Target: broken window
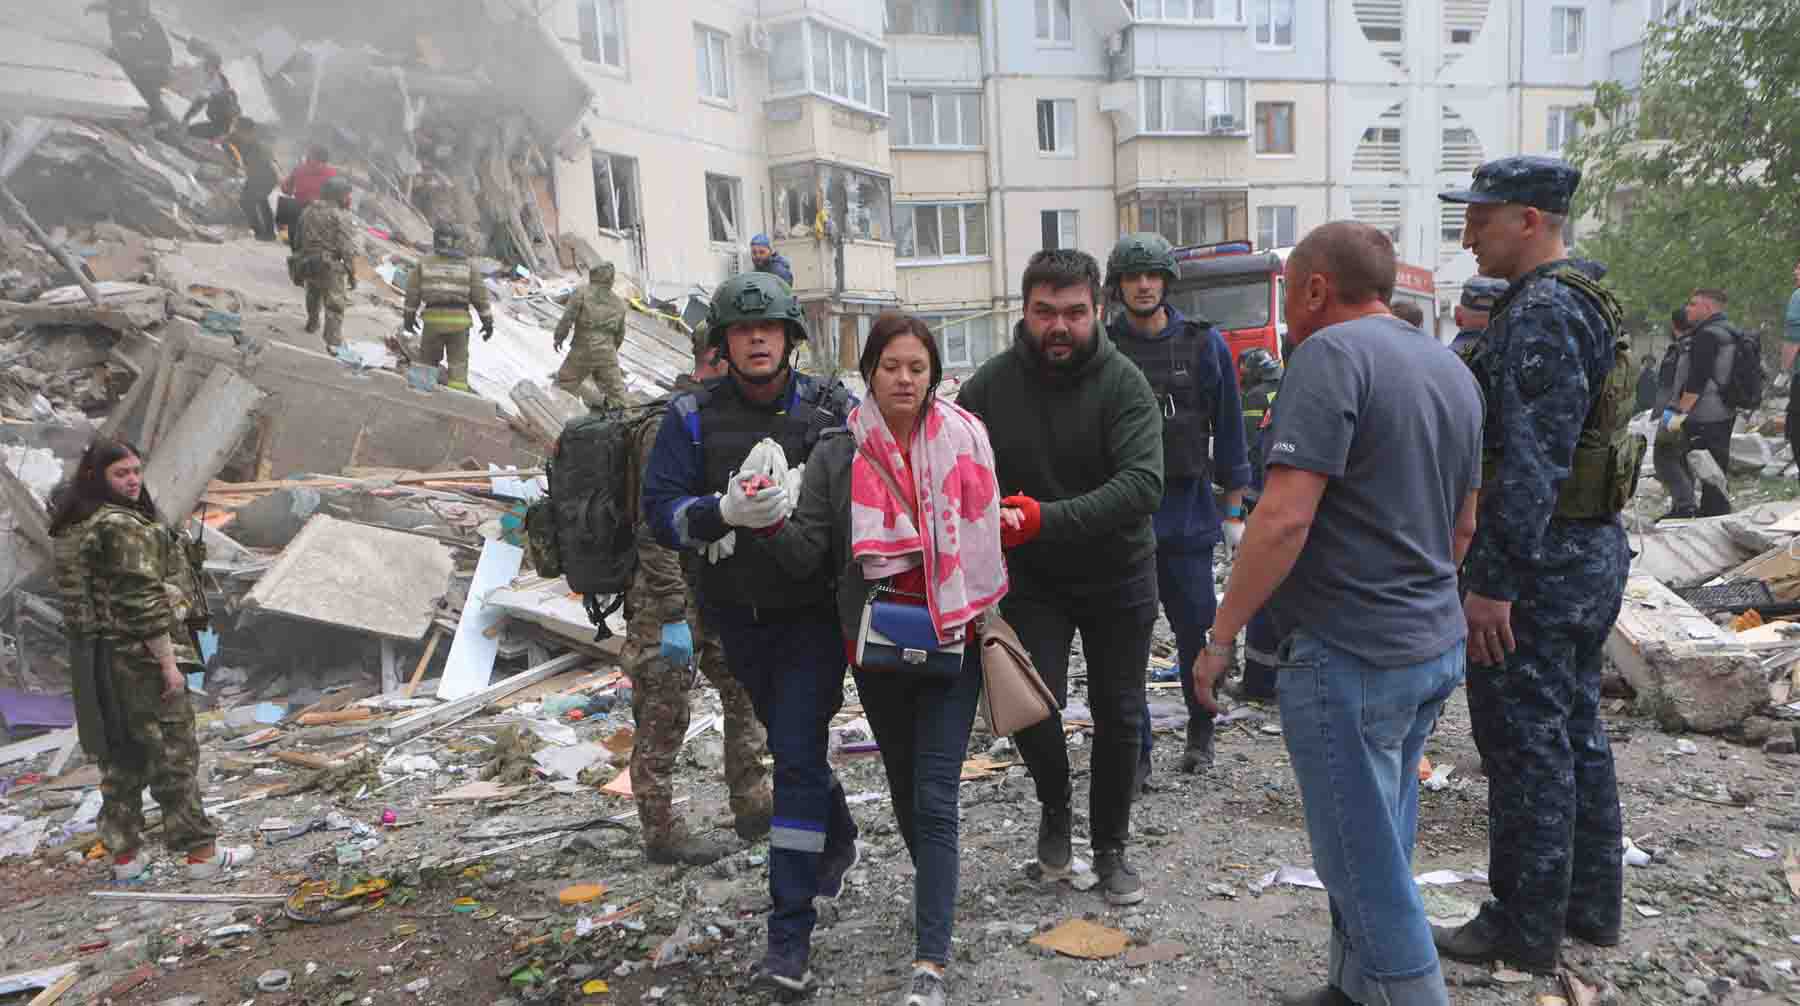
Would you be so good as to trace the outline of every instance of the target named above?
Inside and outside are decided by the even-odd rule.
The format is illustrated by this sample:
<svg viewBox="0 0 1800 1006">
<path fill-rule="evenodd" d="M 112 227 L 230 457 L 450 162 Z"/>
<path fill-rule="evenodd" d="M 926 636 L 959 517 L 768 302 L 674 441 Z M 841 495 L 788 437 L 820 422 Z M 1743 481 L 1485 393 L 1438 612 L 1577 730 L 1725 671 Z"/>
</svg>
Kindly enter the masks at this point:
<svg viewBox="0 0 1800 1006">
<path fill-rule="evenodd" d="M 893 240 L 891 192 L 889 181 L 885 178 L 849 168 L 821 163 L 816 169 L 829 217 L 847 239 L 886 241 Z"/>
<path fill-rule="evenodd" d="M 704 97 L 728 102 L 732 96 L 730 66 L 730 40 L 726 34 L 712 29 L 696 26 L 695 33 L 695 49 L 700 95 Z"/>
<path fill-rule="evenodd" d="M 637 164 L 635 159 L 596 151 L 592 155 L 598 223 L 601 229 L 622 231 L 640 226 L 642 221 L 639 205 Z"/>
<path fill-rule="evenodd" d="M 779 166 L 770 170 L 775 203 L 774 209 L 777 233 L 781 237 L 811 237 L 820 205 L 817 183 L 817 173 L 811 164 Z"/>
<path fill-rule="evenodd" d="M 705 177 L 705 192 L 708 214 L 710 241 L 737 245 L 741 231 L 741 184 L 738 178 L 707 173 Z"/>
<path fill-rule="evenodd" d="M 584 59 L 620 69 L 624 67 L 620 0 L 577 0 L 580 37 Z"/>
</svg>

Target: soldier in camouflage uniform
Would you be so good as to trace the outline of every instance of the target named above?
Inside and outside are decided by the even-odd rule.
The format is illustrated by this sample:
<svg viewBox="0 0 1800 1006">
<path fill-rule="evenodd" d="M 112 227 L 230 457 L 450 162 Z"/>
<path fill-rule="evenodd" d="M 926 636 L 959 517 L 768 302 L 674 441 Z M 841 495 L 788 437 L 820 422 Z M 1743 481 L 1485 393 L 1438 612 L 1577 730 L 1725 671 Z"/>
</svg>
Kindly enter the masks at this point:
<svg viewBox="0 0 1800 1006">
<path fill-rule="evenodd" d="M 719 691 L 724 712 L 725 771 L 737 833 L 744 841 L 754 841 L 769 833 L 773 800 L 763 759 L 767 752 L 765 728 L 757 721 L 749 695 L 730 673 L 718 635 L 703 626 L 692 583 L 683 566 L 688 559 L 657 544 L 646 525 L 638 528 L 639 571 L 628 594 L 629 625 L 621 662 L 632 680 L 636 737 L 630 764 L 632 790 L 637 804 L 647 858 L 656 863 L 709 864 L 728 854 L 732 849 L 691 834 L 672 808 L 672 779 L 675 761 L 689 725 L 690 668 L 698 644 L 700 670 Z M 726 374 L 717 350 L 708 347 L 703 330 L 694 337 L 695 374 L 678 379 L 676 393 L 698 389 L 702 381 Z M 640 486 L 665 410 L 654 409 L 637 432 Z M 637 488 L 626 498 L 637 499 Z"/>
<path fill-rule="evenodd" d="M 215 828 L 203 811 L 197 777 L 199 754 L 193 710 L 187 699 L 185 674 L 201 669 L 194 633 L 208 618 L 198 575 L 199 551 L 190 538 L 159 523 L 142 481 L 142 461 L 131 446 L 102 437 L 85 452 L 73 482 L 60 496 L 51 525 L 71 657 L 81 743 L 101 764 L 103 802 L 97 825 L 102 841 L 113 856 L 116 879 L 137 879 L 145 869 L 139 850 L 144 823 L 142 793 L 147 786 L 163 811 L 163 839 L 170 850 L 186 853 L 189 877 L 203 880 L 250 858 L 250 850 L 217 847 Z"/>
<path fill-rule="evenodd" d="M 483 341 L 493 337 L 494 323 L 489 293 L 481 276 L 467 259 L 460 227 L 450 223 L 439 223 L 434 230 L 434 254 L 423 259 L 408 277 L 404 304 L 406 329 L 418 327 L 420 306 L 424 308 L 420 363 L 434 367 L 447 355 L 449 364 L 449 388 L 469 392 L 468 372 L 470 321 L 469 311 L 472 306 L 481 319 Z"/>
<path fill-rule="evenodd" d="M 354 262 L 359 253 L 354 221 L 350 214 L 351 185 L 343 176 L 335 176 L 324 183 L 319 199 L 308 205 L 301 218 L 300 268 L 306 291 L 307 321 L 305 329 L 309 333 L 319 331 L 321 310 L 324 316 L 323 339 L 328 350 L 335 351 L 342 343 L 342 322 L 349 305 L 347 290 L 354 290 L 356 283 Z"/>
<path fill-rule="evenodd" d="M 1630 495 L 1644 444 L 1628 432 L 1632 375 L 1620 365 L 1619 304 L 1598 282 L 1600 266 L 1568 259 L 1561 231 L 1580 173 L 1562 160 L 1515 156 L 1481 166 L 1470 189 L 1439 197 L 1468 205 L 1463 245 L 1474 251 L 1482 274 L 1509 280 L 1484 333 L 1465 354 L 1486 396 L 1480 522 L 1462 572 L 1469 637 L 1468 699 L 1475 738 L 1489 776 L 1490 900 L 1472 923 L 1435 934 L 1442 955 L 1471 963 L 1502 960 L 1543 974 L 1555 970 L 1564 934 L 1601 947 L 1619 943 L 1622 911 L 1621 817 L 1614 763 L 1599 707 L 1602 648 L 1620 607 L 1630 555 L 1618 513 Z"/>
<path fill-rule="evenodd" d="M 613 291 L 615 269 L 610 263 L 602 261 L 592 267 L 589 282 L 570 295 L 565 311 L 554 332 L 553 347 L 560 352 L 564 342 L 573 339 L 572 347 L 556 376 L 555 385 L 576 396 L 586 398 L 581 389 L 584 379 L 591 375 L 599 389 L 601 401 L 588 400 L 590 406 L 622 406 L 627 403 L 625 383 L 619 360 L 619 350 L 624 340 L 626 306 Z"/>
</svg>

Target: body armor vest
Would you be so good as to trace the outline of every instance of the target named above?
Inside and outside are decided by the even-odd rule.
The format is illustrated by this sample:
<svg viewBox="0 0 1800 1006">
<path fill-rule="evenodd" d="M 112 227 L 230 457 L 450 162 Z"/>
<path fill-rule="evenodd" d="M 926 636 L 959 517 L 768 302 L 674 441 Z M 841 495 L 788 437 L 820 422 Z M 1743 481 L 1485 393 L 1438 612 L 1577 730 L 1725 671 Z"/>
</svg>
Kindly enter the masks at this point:
<svg viewBox="0 0 1800 1006">
<path fill-rule="evenodd" d="M 1164 472 L 1166 480 L 1210 478 L 1210 437 L 1218 375 L 1209 367 L 1204 373 L 1197 369 L 1207 329 L 1185 319 L 1171 334 L 1159 339 L 1144 339 L 1131 330 L 1128 322 L 1111 333 L 1116 347 L 1142 370 L 1152 389 L 1164 419 Z"/>
</svg>

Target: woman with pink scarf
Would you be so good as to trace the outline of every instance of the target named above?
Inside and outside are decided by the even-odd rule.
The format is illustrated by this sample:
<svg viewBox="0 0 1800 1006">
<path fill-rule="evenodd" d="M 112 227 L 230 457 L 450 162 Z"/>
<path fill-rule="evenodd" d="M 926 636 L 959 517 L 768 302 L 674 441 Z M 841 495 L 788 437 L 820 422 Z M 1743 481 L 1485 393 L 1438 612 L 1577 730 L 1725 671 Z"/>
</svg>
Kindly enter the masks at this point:
<svg viewBox="0 0 1800 1006">
<path fill-rule="evenodd" d="M 934 394 L 943 372 L 939 352 L 925 324 L 910 315 L 882 315 L 871 328 L 860 364 L 870 395 L 848 417 L 849 430 L 824 437 L 809 460 L 796 510 L 772 538 L 775 554 L 792 575 L 837 577 L 839 611 L 857 689 L 881 752 L 900 831 L 915 865 L 914 969 L 903 1006 L 941 1006 L 945 1001 L 945 978 L 957 890 L 960 773 L 982 683 L 974 625 L 1008 590 L 1001 549 L 1000 497 L 986 428 L 977 417 Z M 941 645 L 967 640 L 960 672 L 934 673 L 921 669 L 873 670 L 855 665 L 865 609 L 877 587 L 884 602 L 921 604 Z"/>
</svg>

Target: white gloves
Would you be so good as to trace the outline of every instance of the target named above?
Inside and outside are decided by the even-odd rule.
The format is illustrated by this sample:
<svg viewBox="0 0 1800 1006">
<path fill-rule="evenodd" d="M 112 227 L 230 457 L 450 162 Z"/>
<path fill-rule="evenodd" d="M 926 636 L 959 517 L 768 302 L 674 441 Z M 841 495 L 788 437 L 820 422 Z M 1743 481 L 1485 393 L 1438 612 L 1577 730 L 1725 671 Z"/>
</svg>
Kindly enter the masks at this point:
<svg viewBox="0 0 1800 1006">
<path fill-rule="evenodd" d="M 717 564 L 729 558 L 734 554 L 736 538 L 735 531 L 728 533 L 716 541 L 705 546 L 704 553 L 709 563 Z"/>
<path fill-rule="evenodd" d="M 785 485 L 779 482 L 750 493 L 744 488 L 748 477 L 741 473 L 732 475 L 727 489 L 720 501 L 720 514 L 725 523 L 733 526 L 758 530 L 770 527 L 784 519 L 789 509 L 788 495 Z"/>
<path fill-rule="evenodd" d="M 794 467 L 788 472 L 784 482 L 788 503 L 784 518 L 791 515 L 800 498 L 805 468 L 805 464 L 803 464 Z"/>
<path fill-rule="evenodd" d="M 1225 549 L 1225 559 L 1234 560 L 1245 533 L 1245 522 L 1241 519 L 1227 519 L 1222 523 L 1223 537 Z"/>
</svg>

